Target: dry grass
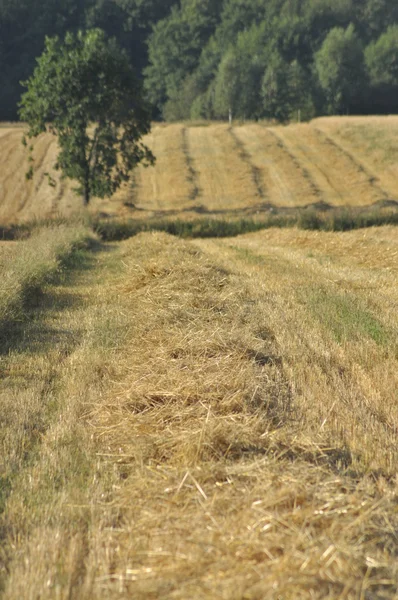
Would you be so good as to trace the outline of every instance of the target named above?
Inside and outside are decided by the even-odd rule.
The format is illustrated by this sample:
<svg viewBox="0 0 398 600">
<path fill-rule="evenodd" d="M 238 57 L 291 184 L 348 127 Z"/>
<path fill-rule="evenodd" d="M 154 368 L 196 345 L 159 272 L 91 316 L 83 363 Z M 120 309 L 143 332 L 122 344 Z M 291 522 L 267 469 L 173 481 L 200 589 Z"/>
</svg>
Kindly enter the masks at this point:
<svg viewBox="0 0 398 600">
<path fill-rule="evenodd" d="M 135 189 L 132 198 L 134 203 L 140 208 L 150 213 L 158 211 L 180 210 L 189 205 L 194 186 L 190 180 L 187 157 L 184 151 L 184 137 L 185 127 L 179 123 L 175 125 L 155 126 L 146 142 L 156 157 L 157 161 L 155 167 L 149 169 L 139 168 L 135 178 Z"/>
<path fill-rule="evenodd" d="M 396 238 L 394 228 L 342 234 L 311 232 L 299 232 L 295 230 L 271 231 L 245 236 L 233 242 L 220 242 L 214 252 L 226 252 L 226 260 L 236 262 L 254 275 L 256 281 L 263 279 L 273 296 L 280 299 L 279 306 L 268 313 L 274 331 L 280 340 L 298 392 L 297 400 L 304 407 L 310 431 L 320 431 L 332 440 L 339 440 L 349 446 L 354 458 L 368 468 L 394 471 L 397 460 L 396 432 L 398 428 L 398 414 L 396 409 L 398 326 L 395 307 L 397 300 Z"/>
<path fill-rule="evenodd" d="M 120 293 L 129 296 L 136 323 L 134 351 L 128 363 L 129 375 L 96 416 L 100 439 L 107 449 L 104 458 L 118 470 L 121 481 L 109 507 L 119 515 L 112 534 L 102 535 L 102 565 L 93 594 L 98 597 L 233 598 L 393 598 L 396 590 L 396 505 L 394 433 L 371 422 L 376 418 L 355 406 L 341 413 L 349 388 L 356 384 L 354 359 L 347 366 L 347 388 L 337 389 L 332 355 L 326 367 L 326 348 L 319 357 L 310 353 L 322 339 L 317 323 L 299 320 L 300 310 L 291 304 L 292 285 L 287 272 L 279 288 L 275 288 L 281 265 L 271 253 L 274 278 L 255 261 L 242 271 L 247 260 L 235 262 L 229 249 L 221 267 L 219 259 L 228 243 L 200 242 L 202 248 L 215 250 L 211 260 L 187 245 L 161 236 L 140 236 L 128 244 L 135 261 L 129 264 L 129 283 L 121 286 Z M 368 426 L 372 427 L 359 448 L 358 440 Z M 145 313 L 146 319 L 139 324 L 138 314 Z M 395 410 L 390 396 L 389 410 Z"/>
<path fill-rule="evenodd" d="M 5 322 L 11 321 L 22 316 L 24 302 L 31 296 L 37 294 L 44 283 L 50 279 L 60 268 L 62 262 L 68 258 L 75 248 L 83 245 L 90 236 L 90 232 L 84 225 L 77 223 L 73 225 L 54 225 L 38 228 L 29 239 L 15 243 L 5 243 L 0 254 L 0 268 L 2 276 L 2 284 L 0 290 L 0 325 Z"/>
<path fill-rule="evenodd" d="M 386 117 L 369 117 L 316 119 L 313 124 L 331 137 L 334 141 L 351 154 L 363 165 L 375 182 L 379 186 L 393 199 L 397 199 L 397 186 L 398 172 L 397 161 L 398 147 L 397 143 L 398 125 L 398 117 L 394 116 Z"/>
<path fill-rule="evenodd" d="M 322 199 L 315 185 L 296 158 L 290 154 L 284 145 L 275 134 L 279 131 L 279 128 L 266 128 L 260 125 L 251 124 L 235 128 L 236 134 L 246 149 L 255 167 L 259 170 L 268 200 L 276 206 L 283 207 L 301 206 L 317 202 Z"/>
<path fill-rule="evenodd" d="M 378 600 L 398 597 L 396 443 L 398 419 L 395 398 L 397 386 L 395 237 L 391 228 L 375 232 L 340 234 L 272 230 L 231 240 L 184 242 L 163 234 L 141 234 L 96 258 L 96 270 L 81 273 L 72 285 L 52 289 L 52 308 L 38 315 L 39 330 L 64 332 L 49 347 L 30 332 L 25 345 L 4 358 L 2 448 L 8 452 L 3 490 L 3 598 L 179 598 L 272 599 L 329 598 Z M 313 297 L 317 293 L 333 307 L 334 298 L 351 299 L 354 309 L 340 340 L 335 336 L 332 310 L 329 320 L 314 311 Z M 383 327 L 387 337 L 375 340 L 357 318 L 367 312 Z M 351 266 L 344 261 L 349 248 L 354 252 Z"/>
<path fill-rule="evenodd" d="M 344 150 L 325 136 L 321 134 L 313 124 L 301 124 L 288 127 L 275 129 L 274 131 L 309 174 L 322 196 L 323 201 L 333 206 L 340 206 L 344 205 L 351 206 L 368 205 L 384 199 L 384 195 L 365 171 L 352 155 L 347 154 Z"/>
<path fill-rule="evenodd" d="M 131 183 L 125 185 L 110 199 L 93 199 L 90 209 L 91 215 L 143 219 L 178 216 L 187 220 L 205 212 L 216 218 L 221 214 L 231 219 L 255 212 L 263 213 L 271 208 L 291 208 L 324 203 L 334 206 L 367 206 L 397 197 L 396 138 L 398 122 L 396 117 L 319 118 L 310 123 L 285 127 L 270 127 L 264 124 L 240 124 L 230 129 L 226 124 L 155 124 L 150 135 L 144 140 L 158 158 L 156 166 L 148 169 L 138 168 Z M 57 148 L 53 137 L 45 135 L 37 141 L 34 156 L 35 175 L 32 181 L 26 181 L 25 174 L 29 168 L 28 153 L 21 143 L 23 127 L 7 125 L 0 128 L 0 220 L 2 224 L 28 221 L 33 218 L 80 212 L 82 201 L 73 192 L 73 183 L 63 180 L 52 170 Z M 54 176 L 55 188 L 49 186 L 46 172 Z"/>
<path fill-rule="evenodd" d="M 22 145 L 23 127 L 18 126 L 4 128 L 0 130 L 0 220 L 2 224 L 12 221 L 25 221 L 40 217 L 50 216 L 58 212 L 68 214 L 75 212 L 78 204 L 72 191 L 73 185 L 61 180 L 53 171 L 53 166 L 56 160 L 57 146 L 55 138 L 50 135 L 44 135 L 40 137 L 35 145 L 35 150 L 33 154 L 35 173 L 32 181 L 27 181 L 25 176 L 30 166 L 28 159 L 29 154 L 26 148 Z M 50 187 L 46 173 L 54 174 L 55 187 Z"/>
<path fill-rule="evenodd" d="M 239 154 L 239 150 L 226 125 L 216 125 L 211 127 L 193 127 L 188 130 L 190 149 L 198 175 L 198 184 L 200 193 L 196 201 L 209 211 L 222 211 L 243 208 L 262 202 L 254 181 L 252 170 Z"/>
<path fill-rule="evenodd" d="M 90 406 L 97 402 L 113 378 L 119 374 L 117 357 L 124 343 L 129 324 L 112 290 L 115 279 L 120 280 L 120 256 L 114 259 L 110 248 L 108 253 L 79 255 L 78 270 L 73 276 L 66 271 L 58 275 L 57 285 L 45 286 L 39 301 L 32 301 L 25 306 L 25 323 L 16 322 L 1 339 L 0 354 L 0 578 L 0 596 L 6 598 L 66 598 L 79 597 L 79 589 L 83 582 L 92 513 L 81 508 L 89 502 L 101 502 L 100 497 L 107 485 L 106 477 L 98 469 L 91 429 L 86 418 Z M 100 489 L 95 501 L 91 497 Z"/>
</svg>

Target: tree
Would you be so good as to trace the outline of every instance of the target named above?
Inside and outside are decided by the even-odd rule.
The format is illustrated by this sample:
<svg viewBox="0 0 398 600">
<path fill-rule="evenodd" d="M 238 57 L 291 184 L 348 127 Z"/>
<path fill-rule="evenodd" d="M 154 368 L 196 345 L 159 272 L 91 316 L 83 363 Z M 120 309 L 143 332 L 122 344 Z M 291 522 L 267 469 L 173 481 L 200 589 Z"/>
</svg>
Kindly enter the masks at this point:
<svg viewBox="0 0 398 600">
<path fill-rule="evenodd" d="M 327 100 L 329 113 L 344 112 L 350 110 L 366 88 L 366 73 L 364 61 L 364 54 L 362 44 L 355 32 L 352 24 L 345 29 L 338 27 L 333 28 L 327 36 L 321 48 L 315 55 L 315 66 L 319 81 Z"/>
<path fill-rule="evenodd" d="M 288 77 L 289 65 L 283 60 L 279 54 L 274 54 L 271 58 L 262 80 L 262 91 L 264 114 L 267 118 L 274 118 L 281 122 L 285 122 L 289 120 L 292 111 L 291 109 L 289 84 Z"/>
<path fill-rule="evenodd" d="M 63 44 L 58 37 L 46 38 L 44 52 L 37 60 L 37 65 L 31 78 L 22 84 L 27 88 L 20 103 L 20 118 L 29 124 L 28 138 L 33 138 L 47 130 L 57 136 L 60 149 L 55 168 L 61 170 L 64 177 L 77 180 L 79 184 L 78 192 L 84 194 L 84 203 L 87 204 L 92 196 L 102 197 L 111 196 L 130 175 L 133 168 L 139 163 L 147 165 L 155 162 L 152 153 L 139 139 L 150 130 L 150 110 L 142 98 L 141 87 L 137 80 L 126 56 L 114 40 L 108 39 L 101 29 L 92 29 L 85 33 L 67 34 Z"/>
<path fill-rule="evenodd" d="M 398 86 L 398 25 L 392 25 L 380 37 L 377 41 L 373 42 L 367 47 L 365 52 L 366 62 L 373 85 L 383 85 Z"/>
<path fill-rule="evenodd" d="M 262 82 L 262 89 L 264 116 L 275 119 L 282 122 L 286 122 L 293 118 L 297 118 L 298 111 L 300 111 L 301 119 L 308 120 L 314 116 L 315 110 L 312 99 L 312 82 L 309 76 L 296 59 L 290 64 L 284 61 L 279 54 L 276 53 L 270 57 L 269 64 L 264 74 Z"/>
</svg>

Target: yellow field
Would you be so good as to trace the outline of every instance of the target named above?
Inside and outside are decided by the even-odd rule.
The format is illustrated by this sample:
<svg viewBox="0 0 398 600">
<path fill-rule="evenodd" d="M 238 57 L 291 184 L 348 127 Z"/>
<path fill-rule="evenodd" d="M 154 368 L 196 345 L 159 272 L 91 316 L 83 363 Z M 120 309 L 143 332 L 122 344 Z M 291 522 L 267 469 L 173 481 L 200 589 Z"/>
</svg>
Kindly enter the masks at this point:
<svg viewBox="0 0 398 600">
<path fill-rule="evenodd" d="M 396 226 L 383 226 L 342 233 L 275 228 L 231 238 L 182 240 L 164 233 L 141 233 L 126 241 L 103 244 L 77 223 L 49 226 L 23 241 L 0 243 L 2 279 L 15 282 L 14 296 L 21 295 L 24 282 L 32 287 L 13 317 L 13 302 L 4 302 L 7 319 L 0 319 L 0 599 L 5 600 L 121 600 L 127 598 L 181 600 L 398 600 L 398 236 Z M 273 206 L 288 207 L 324 202 L 338 206 L 393 200 L 395 118 L 363 120 L 318 119 L 309 125 L 270 128 L 261 124 L 198 126 L 172 125 L 156 126 L 148 140 L 158 155 L 157 168 L 136 173 L 133 188 L 125 188 L 111 201 L 94 204 L 93 209 L 120 215 L 171 216 L 256 214 Z M 55 257 L 76 245 L 78 253 L 68 262 Z M 9 220 L 28 218 L 30 199 L 25 206 Z M 32 286 L 30 275 L 41 258 L 43 265 Z M 44 272 L 48 267 L 53 274 L 49 284 Z"/>
<path fill-rule="evenodd" d="M 309 124 L 270 127 L 265 124 L 223 125 L 155 125 L 146 142 L 158 159 L 155 168 L 137 170 L 132 184 L 127 185 L 110 200 L 94 201 L 90 210 L 112 216 L 143 218 L 178 215 L 187 218 L 200 214 L 227 215 L 258 214 L 271 208 L 288 208 L 326 203 L 331 206 L 368 206 L 379 202 L 398 199 L 398 147 L 398 117 L 319 118 Z M 42 136 L 36 144 L 33 182 L 26 182 L 24 175 L 28 169 L 27 152 L 20 143 L 22 128 L 5 126 L 0 129 L 0 223 L 14 222 L 61 213 L 68 214 L 80 209 L 81 201 L 72 193 L 73 184 L 59 179 L 50 169 L 56 155 L 56 141 L 49 136 Z M 49 187 L 46 175 L 49 171 L 56 178 L 56 188 Z"/>
</svg>

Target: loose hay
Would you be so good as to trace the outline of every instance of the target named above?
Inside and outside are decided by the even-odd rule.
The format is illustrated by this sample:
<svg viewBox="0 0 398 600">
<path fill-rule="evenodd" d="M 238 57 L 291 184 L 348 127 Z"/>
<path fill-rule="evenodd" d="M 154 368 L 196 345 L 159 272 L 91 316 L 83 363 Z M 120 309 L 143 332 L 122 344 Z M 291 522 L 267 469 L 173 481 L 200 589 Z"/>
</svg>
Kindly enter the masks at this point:
<svg viewBox="0 0 398 600">
<path fill-rule="evenodd" d="M 87 578 L 92 581 L 89 598 L 152 598 L 299 599 L 310 598 L 380 599 L 397 597 L 398 506 L 395 476 L 350 471 L 352 456 L 344 444 L 328 444 L 299 427 L 302 417 L 284 368 L 284 358 L 271 330 L 265 306 L 273 301 L 262 287 L 255 293 L 246 276 L 225 268 L 193 246 L 161 234 L 143 234 L 125 244 L 126 281 L 118 287 L 119 294 L 127 300 L 132 322 L 129 359 L 125 366 L 127 376 L 92 412 L 91 423 L 101 449 L 99 471 L 113 473 L 113 482 L 108 495 L 93 499 L 98 520 L 91 533 L 91 557 L 87 565 Z"/>
</svg>

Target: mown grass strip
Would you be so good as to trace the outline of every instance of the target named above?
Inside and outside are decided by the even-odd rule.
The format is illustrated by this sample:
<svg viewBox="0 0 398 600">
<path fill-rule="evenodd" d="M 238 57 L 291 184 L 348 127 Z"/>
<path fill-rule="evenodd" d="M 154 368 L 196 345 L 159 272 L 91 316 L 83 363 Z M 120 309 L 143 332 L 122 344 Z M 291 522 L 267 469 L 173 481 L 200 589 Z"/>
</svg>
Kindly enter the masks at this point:
<svg viewBox="0 0 398 600">
<path fill-rule="evenodd" d="M 0 290 L 0 327 L 10 321 L 23 318 L 23 311 L 24 305 L 28 299 L 39 292 L 44 284 L 50 281 L 75 250 L 87 244 L 92 233 L 82 224 L 54 224 L 36 229 L 28 239 L 19 242 L 9 247 L 5 247 L 0 255 L 0 269 L 2 276 L 2 284 Z"/>
<path fill-rule="evenodd" d="M 351 294 L 343 293 L 337 293 L 324 289 L 318 289 L 310 292 L 306 297 L 306 302 L 312 313 L 322 325 L 324 325 L 333 335 L 338 342 L 349 341 L 358 341 L 366 337 L 373 340 L 377 344 L 382 346 L 387 345 L 391 342 L 391 335 L 387 328 L 372 314 L 364 307 L 359 304 L 357 300 Z"/>
</svg>

